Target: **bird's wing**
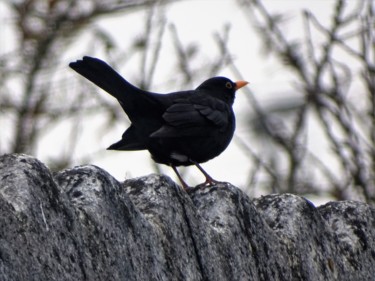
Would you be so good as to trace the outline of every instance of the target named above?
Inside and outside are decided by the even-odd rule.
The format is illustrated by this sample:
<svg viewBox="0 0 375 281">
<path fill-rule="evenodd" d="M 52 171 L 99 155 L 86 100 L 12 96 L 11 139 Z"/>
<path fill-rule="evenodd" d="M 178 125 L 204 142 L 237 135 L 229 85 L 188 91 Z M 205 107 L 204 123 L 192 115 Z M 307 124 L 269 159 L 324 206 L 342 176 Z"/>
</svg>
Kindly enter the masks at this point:
<svg viewBox="0 0 375 281">
<path fill-rule="evenodd" d="M 227 105 L 223 102 L 212 99 L 200 97 L 192 97 L 190 98 L 176 99 L 172 105 L 168 107 L 162 117 L 165 122 L 163 126 L 152 134 L 151 137 L 171 137 L 194 136 L 206 136 L 211 134 L 212 130 L 225 129 L 229 122 L 230 114 L 230 110 Z"/>
</svg>

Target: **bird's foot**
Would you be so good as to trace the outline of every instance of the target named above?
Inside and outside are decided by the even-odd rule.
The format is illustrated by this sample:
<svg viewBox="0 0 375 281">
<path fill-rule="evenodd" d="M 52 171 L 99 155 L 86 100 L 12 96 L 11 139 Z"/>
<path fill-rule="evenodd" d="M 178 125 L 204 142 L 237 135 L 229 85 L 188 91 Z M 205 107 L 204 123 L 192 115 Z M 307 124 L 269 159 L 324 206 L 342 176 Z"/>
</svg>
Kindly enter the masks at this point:
<svg viewBox="0 0 375 281">
<path fill-rule="evenodd" d="M 215 186 L 213 185 L 224 183 L 213 179 L 210 177 L 211 178 L 206 178 L 205 182 L 198 185 L 196 186 L 199 187 L 201 188 Z"/>
</svg>

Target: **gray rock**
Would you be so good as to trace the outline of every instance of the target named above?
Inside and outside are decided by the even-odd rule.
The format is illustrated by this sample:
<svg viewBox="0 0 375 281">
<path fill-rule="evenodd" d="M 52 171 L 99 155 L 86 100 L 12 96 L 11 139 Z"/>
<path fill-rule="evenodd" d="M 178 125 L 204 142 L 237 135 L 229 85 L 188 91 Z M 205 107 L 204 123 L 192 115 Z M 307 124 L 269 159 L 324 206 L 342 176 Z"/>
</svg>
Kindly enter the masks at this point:
<svg viewBox="0 0 375 281">
<path fill-rule="evenodd" d="M 211 188 L 195 188 L 186 192 L 164 175 L 151 175 L 119 182 L 102 169 L 91 165 L 78 167 L 53 174 L 38 160 L 29 156 L 13 154 L 0 156 L 0 280 L 216 280 L 375 280 L 374 209 L 361 202 L 332 202 L 317 208 L 304 198 L 288 194 L 266 196 L 252 200 L 236 187 L 223 182 Z"/>
<path fill-rule="evenodd" d="M 340 202 L 331 202 L 318 208 L 318 210 L 329 226 L 330 230 L 334 233 L 336 243 L 339 247 L 334 260 L 339 260 L 343 263 L 343 267 L 349 281 L 350 280 L 375 280 L 375 209 L 364 203 L 352 201 L 342 201 Z"/>
</svg>

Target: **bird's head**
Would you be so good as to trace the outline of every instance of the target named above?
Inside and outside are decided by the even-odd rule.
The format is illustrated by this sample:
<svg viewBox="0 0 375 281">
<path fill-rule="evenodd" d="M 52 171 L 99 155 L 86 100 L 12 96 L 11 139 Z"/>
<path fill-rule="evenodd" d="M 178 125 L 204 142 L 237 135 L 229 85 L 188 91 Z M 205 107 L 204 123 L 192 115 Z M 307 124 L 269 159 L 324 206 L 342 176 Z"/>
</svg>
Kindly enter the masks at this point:
<svg viewBox="0 0 375 281">
<path fill-rule="evenodd" d="M 249 82 L 240 80 L 241 81 L 234 82 L 227 78 L 223 77 L 214 77 L 205 81 L 200 85 L 198 86 L 196 90 L 204 91 L 208 94 L 222 100 L 228 104 L 233 105 L 235 97 L 235 92 L 239 89 L 243 87 Z"/>
</svg>

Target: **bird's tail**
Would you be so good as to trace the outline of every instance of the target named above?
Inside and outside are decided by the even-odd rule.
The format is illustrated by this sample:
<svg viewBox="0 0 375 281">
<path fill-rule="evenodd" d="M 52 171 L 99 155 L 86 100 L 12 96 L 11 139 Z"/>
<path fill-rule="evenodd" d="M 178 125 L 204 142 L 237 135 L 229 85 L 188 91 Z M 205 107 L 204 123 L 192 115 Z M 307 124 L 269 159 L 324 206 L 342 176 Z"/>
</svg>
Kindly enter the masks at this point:
<svg viewBox="0 0 375 281">
<path fill-rule="evenodd" d="M 128 95 L 132 95 L 132 93 L 143 92 L 141 89 L 139 89 L 132 85 L 123 78 L 111 67 L 106 63 L 100 59 L 94 58 L 88 56 L 84 56 L 82 60 L 78 60 L 69 64 L 70 67 L 78 73 L 86 78 L 107 92 L 120 101 L 120 103 L 125 103 L 128 97 Z"/>
<path fill-rule="evenodd" d="M 157 98 L 158 95 L 153 93 L 142 90 L 132 85 L 118 74 L 115 70 L 102 60 L 86 56 L 81 60 L 70 63 L 69 66 L 74 70 L 110 94 L 117 99 L 132 123 L 137 122 L 139 126 L 144 122 L 148 122 L 148 120 L 156 120 L 160 119 L 163 111 L 163 109 Z"/>
</svg>

